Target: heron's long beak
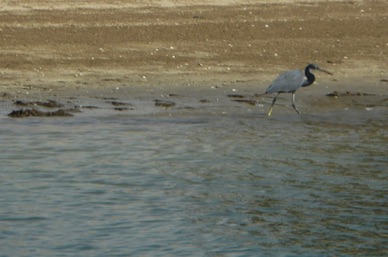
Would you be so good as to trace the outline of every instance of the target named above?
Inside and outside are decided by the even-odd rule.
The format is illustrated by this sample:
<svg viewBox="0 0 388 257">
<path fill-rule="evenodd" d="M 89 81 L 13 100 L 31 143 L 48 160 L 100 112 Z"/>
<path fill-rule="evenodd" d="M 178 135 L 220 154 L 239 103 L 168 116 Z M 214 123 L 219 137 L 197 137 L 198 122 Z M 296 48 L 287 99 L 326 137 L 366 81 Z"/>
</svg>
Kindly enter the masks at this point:
<svg viewBox="0 0 388 257">
<path fill-rule="evenodd" d="M 334 75 L 332 73 L 326 70 L 319 68 L 318 70 L 326 73 L 330 75 Z"/>
</svg>

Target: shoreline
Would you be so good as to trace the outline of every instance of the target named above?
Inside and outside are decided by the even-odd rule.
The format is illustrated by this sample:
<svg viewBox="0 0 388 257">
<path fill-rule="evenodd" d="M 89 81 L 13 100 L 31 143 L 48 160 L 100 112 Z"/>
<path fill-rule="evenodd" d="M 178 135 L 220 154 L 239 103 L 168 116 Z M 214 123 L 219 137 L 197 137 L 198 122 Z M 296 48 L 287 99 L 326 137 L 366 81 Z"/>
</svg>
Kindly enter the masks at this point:
<svg viewBox="0 0 388 257">
<path fill-rule="evenodd" d="M 63 109 L 77 109 L 73 116 L 86 115 L 128 115 L 132 116 L 145 115 L 228 115 L 256 115 L 265 117 L 274 96 L 264 94 L 266 87 L 265 80 L 260 81 L 251 78 L 244 80 L 232 80 L 228 77 L 220 77 L 216 80 L 199 79 L 197 75 L 193 78 L 169 76 L 150 75 L 145 78 L 137 76 L 104 76 L 98 77 L 94 74 L 85 74 L 81 79 L 70 81 L 60 81 L 52 82 L 52 78 L 41 80 L 38 84 L 24 83 L 19 86 L 10 86 L 2 89 L 0 105 L 4 116 L 14 111 L 22 109 L 35 109 L 40 111 L 51 112 Z M 350 111 L 358 113 L 360 119 L 368 119 L 373 116 L 384 118 L 388 112 L 388 97 L 386 89 L 388 82 L 379 80 L 375 77 L 351 78 L 345 78 L 339 79 L 324 75 L 317 75 L 317 82 L 310 86 L 296 91 L 296 104 L 301 111 L 303 115 L 318 115 Z M 298 116 L 291 106 L 291 94 L 281 94 L 275 106 L 273 115 L 291 115 Z M 62 108 L 39 105 L 34 102 L 48 103 L 57 102 Z M 23 102 L 28 104 L 22 106 L 17 102 Z"/>
</svg>

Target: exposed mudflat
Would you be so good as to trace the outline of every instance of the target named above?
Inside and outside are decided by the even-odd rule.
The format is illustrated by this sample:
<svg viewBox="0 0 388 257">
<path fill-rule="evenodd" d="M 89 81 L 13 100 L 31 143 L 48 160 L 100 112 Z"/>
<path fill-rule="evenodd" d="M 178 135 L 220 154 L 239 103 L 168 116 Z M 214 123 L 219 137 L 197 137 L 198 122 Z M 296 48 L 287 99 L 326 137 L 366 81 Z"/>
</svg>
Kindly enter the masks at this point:
<svg viewBox="0 0 388 257">
<path fill-rule="evenodd" d="M 388 28 L 388 4 L 383 1 L 224 1 L 95 1 L 91 2 L 61 1 L 55 4 L 50 1 L 7 1 L 0 8 L 0 96 L 4 114 L 14 109 L 13 102 L 20 100 L 37 101 L 56 100 L 70 107 L 77 105 L 100 105 L 92 99 L 111 98 L 128 103 L 135 101 L 149 104 L 150 112 L 165 109 L 159 101 L 164 100 L 172 101 L 168 109 L 190 107 L 185 109 L 191 111 L 199 106 L 216 105 L 222 100 L 230 104 L 257 104 L 254 111 L 266 113 L 272 96 L 261 95 L 278 73 L 288 69 L 300 69 L 312 61 L 333 72 L 334 76 L 317 74 L 317 85 L 301 90 L 297 95 L 297 101 L 302 113 L 316 111 L 357 107 L 374 108 L 387 108 Z M 121 111 L 146 112 L 143 106 L 111 107 Z M 277 102 L 288 107 L 273 110 L 294 112 L 289 108 L 290 96 L 285 95 Z M 237 93 L 243 95 L 245 100 L 232 99 L 227 95 Z M 335 91 L 340 93 L 330 98 L 325 95 Z"/>
</svg>

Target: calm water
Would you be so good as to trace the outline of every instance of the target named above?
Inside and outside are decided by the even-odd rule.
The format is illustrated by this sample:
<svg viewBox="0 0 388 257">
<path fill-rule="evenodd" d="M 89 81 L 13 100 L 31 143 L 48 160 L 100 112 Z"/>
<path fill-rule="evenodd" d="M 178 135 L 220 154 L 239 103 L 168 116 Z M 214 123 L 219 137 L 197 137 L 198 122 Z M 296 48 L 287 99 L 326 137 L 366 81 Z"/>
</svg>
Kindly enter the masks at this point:
<svg viewBox="0 0 388 257">
<path fill-rule="evenodd" d="M 301 115 L 275 115 L 270 118 L 258 114 L 234 115 L 194 115 L 151 116 L 109 115 L 52 119 L 22 119 L 0 118 L 0 193 L 1 197 L 0 222 L 0 256 L 383 256 L 387 253 L 388 235 L 387 171 L 388 161 L 388 123 L 386 115 L 366 115 L 361 119 L 355 114 L 343 112 L 331 116 Z"/>
</svg>

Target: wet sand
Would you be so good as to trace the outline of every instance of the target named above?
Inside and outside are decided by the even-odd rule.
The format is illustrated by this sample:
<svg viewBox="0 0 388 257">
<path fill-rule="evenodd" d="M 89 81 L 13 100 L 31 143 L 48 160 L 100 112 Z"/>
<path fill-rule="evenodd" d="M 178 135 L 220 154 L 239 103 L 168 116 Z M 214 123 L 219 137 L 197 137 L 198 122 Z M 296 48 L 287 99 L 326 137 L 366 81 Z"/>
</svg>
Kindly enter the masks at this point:
<svg viewBox="0 0 388 257">
<path fill-rule="evenodd" d="M 317 113 L 347 110 L 354 110 L 367 117 L 373 111 L 386 117 L 388 104 L 388 60 L 387 56 L 388 42 L 388 4 L 384 1 L 238 1 L 150 1 L 95 1 L 88 3 L 65 1 L 54 4 L 49 1 L 6 1 L 0 8 L 0 104 L 4 115 L 20 108 L 16 101 L 56 101 L 66 108 L 78 108 L 86 113 L 108 110 L 113 112 L 126 112 L 135 114 L 184 112 L 219 113 L 257 113 L 265 115 L 274 96 L 262 94 L 278 73 L 290 69 L 301 69 L 308 63 L 314 62 L 333 72 L 334 76 L 317 73 L 316 85 L 298 91 L 296 98 L 298 106 L 302 113 Z M 291 95 L 283 95 L 278 101 L 273 113 L 285 113 L 296 114 L 290 105 Z M 30 108 L 42 108 L 36 105 Z"/>
</svg>

